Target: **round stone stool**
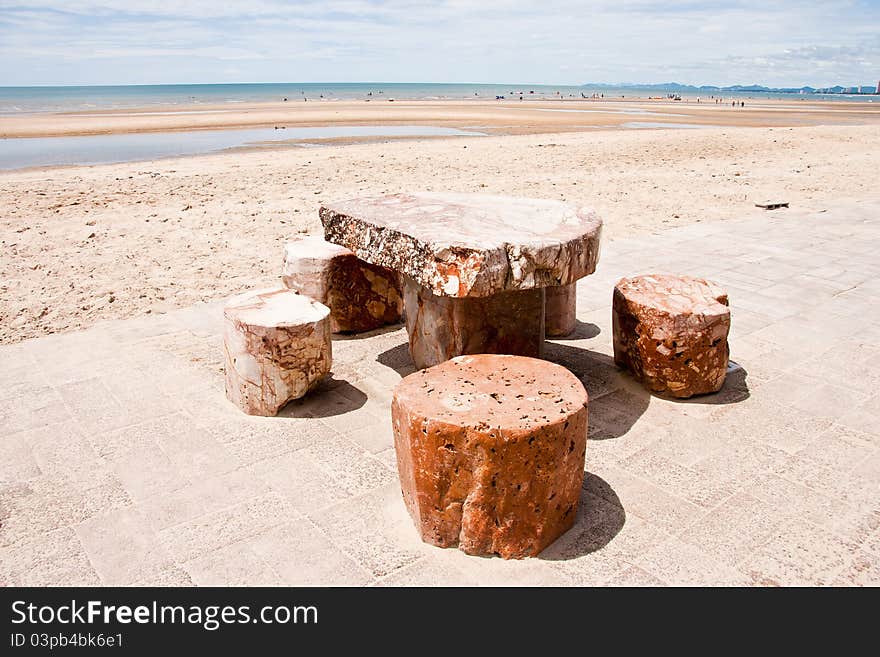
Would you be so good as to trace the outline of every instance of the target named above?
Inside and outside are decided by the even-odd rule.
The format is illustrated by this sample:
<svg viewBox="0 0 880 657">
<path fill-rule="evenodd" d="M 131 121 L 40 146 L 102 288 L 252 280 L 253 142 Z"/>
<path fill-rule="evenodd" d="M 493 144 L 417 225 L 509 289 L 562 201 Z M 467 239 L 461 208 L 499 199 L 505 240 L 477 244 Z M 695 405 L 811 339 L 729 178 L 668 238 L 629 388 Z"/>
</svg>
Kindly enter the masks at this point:
<svg viewBox="0 0 880 657">
<path fill-rule="evenodd" d="M 283 288 L 270 288 L 248 292 L 230 299 L 224 309 L 224 341 L 226 393 L 228 398 L 247 414 L 273 416 L 289 401 L 302 397 L 331 370 L 331 334 L 328 308 L 312 299 Z"/>
<path fill-rule="evenodd" d="M 616 365 L 627 369 L 651 391 L 679 398 L 715 392 L 721 389 L 725 379 L 729 353 L 727 339 L 730 326 L 730 315 L 726 293 L 716 284 L 699 278 L 665 275 L 646 275 L 621 279 L 614 288 L 612 312 L 614 355 Z"/>
<path fill-rule="evenodd" d="M 460 356 L 405 377 L 395 388 L 392 404 L 392 417 L 398 468 L 404 501 L 424 541 L 442 547 L 457 546 L 466 553 L 517 558 L 536 555 L 573 525 L 583 480 L 588 417 L 586 391 L 578 379 L 563 366 L 523 356 L 482 355 Z"/>
</svg>

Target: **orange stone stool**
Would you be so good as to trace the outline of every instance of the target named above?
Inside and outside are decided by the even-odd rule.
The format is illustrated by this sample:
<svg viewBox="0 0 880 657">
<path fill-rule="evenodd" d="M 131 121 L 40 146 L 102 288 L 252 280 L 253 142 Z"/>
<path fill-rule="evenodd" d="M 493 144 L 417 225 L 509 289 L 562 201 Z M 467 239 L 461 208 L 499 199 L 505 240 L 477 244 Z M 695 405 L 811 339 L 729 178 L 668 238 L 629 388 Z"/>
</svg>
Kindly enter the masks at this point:
<svg viewBox="0 0 880 657">
<path fill-rule="evenodd" d="M 614 358 L 617 365 L 628 370 L 651 391 L 679 398 L 715 392 L 721 389 L 725 380 L 729 354 L 727 338 L 730 326 L 730 315 L 726 293 L 716 284 L 702 279 L 683 276 L 646 275 L 621 279 L 614 288 L 612 311 Z"/>
<path fill-rule="evenodd" d="M 574 524 L 583 480 L 588 421 L 587 393 L 577 377 L 559 365 L 529 357 L 481 354 L 460 356 L 406 377 L 395 387 L 392 404 L 392 418 L 399 475 L 405 503 L 424 541 L 441 547 L 458 546 L 464 553 L 480 555 L 498 554 L 506 559 L 537 555 Z"/>
</svg>

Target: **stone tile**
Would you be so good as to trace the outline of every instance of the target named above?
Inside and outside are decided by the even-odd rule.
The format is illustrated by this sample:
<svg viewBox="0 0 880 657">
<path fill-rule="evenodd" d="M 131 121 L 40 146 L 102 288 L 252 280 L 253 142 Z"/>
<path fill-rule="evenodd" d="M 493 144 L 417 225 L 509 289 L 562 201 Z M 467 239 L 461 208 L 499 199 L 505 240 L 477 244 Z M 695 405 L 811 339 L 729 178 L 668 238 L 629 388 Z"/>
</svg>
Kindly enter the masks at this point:
<svg viewBox="0 0 880 657">
<path fill-rule="evenodd" d="M 733 567 L 742 561 L 765 543 L 782 522 L 786 521 L 792 512 L 782 504 L 774 505 L 758 499 L 743 491 L 733 496 L 688 527 L 680 536 L 681 540 L 697 547 L 705 554 L 719 562 Z"/>
<path fill-rule="evenodd" d="M 639 567 L 635 566 L 631 566 L 607 582 L 608 586 L 625 587 L 653 587 L 668 586 L 668 583 L 658 578 Z"/>
<path fill-rule="evenodd" d="M 131 501 L 126 493 L 117 483 L 109 480 L 84 492 L 65 478 L 49 475 L 42 475 L 27 481 L 0 488 L 0 506 L 4 517 L 0 534 L 0 546 L 33 539 L 42 534 L 78 523 L 98 513 L 129 505 Z"/>
<path fill-rule="evenodd" d="M 276 527 L 247 541 L 250 550 L 261 557 L 279 576 L 283 584 L 289 586 L 350 586 L 367 584 L 372 575 L 353 559 L 344 553 L 319 529 L 307 519 L 301 518 Z"/>
<path fill-rule="evenodd" d="M 190 480 L 226 473 L 241 466 L 240 462 L 236 459 L 226 446 L 214 438 L 211 433 L 196 426 L 192 417 L 182 413 L 176 413 L 166 416 L 152 424 L 153 438 L 159 447 L 178 470 Z"/>
<path fill-rule="evenodd" d="M 652 422 L 644 429 L 656 438 L 636 450 L 621 452 L 625 460 L 638 454 L 665 459 L 681 466 L 690 467 L 695 463 L 710 456 L 730 442 L 733 437 L 729 427 L 740 414 L 735 409 L 723 416 L 715 415 L 709 420 L 682 415 L 674 424 L 666 427 L 655 427 Z"/>
<path fill-rule="evenodd" d="M 296 517 L 296 513 L 282 497 L 275 493 L 270 493 L 197 518 L 191 521 L 173 526 L 158 533 L 160 542 L 167 552 L 178 562 L 190 561 L 210 551 L 224 547 L 258 534 Z"/>
<path fill-rule="evenodd" d="M 138 510 L 151 528 L 156 532 L 171 528 L 176 525 L 192 521 L 204 515 L 213 513 L 267 494 L 270 490 L 269 486 L 262 480 L 247 470 L 239 470 L 216 476 L 200 479 L 174 491 L 160 492 L 138 503 Z"/>
<path fill-rule="evenodd" d="M 77 490 L 86 491 L 103 486 L 109 486 L 121 489 L 122 485 L 107 462 L 99 456 L 79 428 L 71 423 L 65 423 L 21 434 L 30 445 L 34 458 L 38 464 L 42 473 L 69 481 Z"/>
<path fill-rule="evenodd" d="M 388 449 L 393 449 L 394 442 L 393 435 L 393 431 L 389 414 L 387 419 L 381 420 L 378 419 L 370 423 L 343 433 L 345 437 L 365 450 L 376 455 Z"/>
<path fill-rule="evenodd" d="M 833 426 L 821 434 L 796 454 L 796 458 L 800 463 L 806 462 L 831 469 L 840 472 L 848 471 L 876 452 L 877 448 L 868 436 L 839 426 Z"/>
<path fill-rule="evenodd" d="M 15 586 L 98 586 L 101 582 L 75 532 L 68 526 L 44 534 L 31 540 L 20 542 L 10 546 L 0 547 L 0 581 Z"/>
<path fill-rule="evenodd" d="M 376 454 L 376 458 L 383 462 L 388 469 L 393 472 L 397 472 L 397 467 L 396 452 L 394 447 L 391 447 Z"/>
<path fill-rule="evenodd" d="M 329 434 L 320 442 L 304 448 L 303 453 L 307 455 L 336 482 L 345 490 L 355 495 L 384 486 L 396 480 L 396 475 L 387 468 L 384 463 L 353 442 L 337 434 Z"/>
<path fill-rule="evenodd" d="M 740 568 L 749 575 L 755 584 L 779 586 L 805 586 L 830 584 L 843 569 L 851 564 L 857 552 L 855 546 L 805 520 L 795 519 L 775 530 L 769 541 L 741 564 Z"/>
<path fill-rule="evenodd" d="M 610 468 L 601 473 L 619 500 L 619 504 L 625 509 L 628 517 L 632 514 L 645 520 L 669 533 L 681 531 L 684 525 L 693 522 L 706 512 L 703 508 L 684 499 L 674 495 L 643 479 L 635 476 L 619 468 Z"/>
<path fill-rule="evenodd" d="M 566 577 L 570 584 L 581 586 L 596 586 L 606 584 L 637 561 L 644 553 L 667 539 L 668 534 L 653 524 L 633 515 L 626 515 L 624 525 L 607 541 L 596 541 L 596 531 L 578 521 L 574 528 L 543 552 L 540 558 L 550 561 L 552 566 Z"/>
<path fill-rule="evenodd" d="M 458 568 L 448 563 L 443 563 L 436 559 L 427 557 L 395 571 L 389 575 L 376 581 L 374 585 L 382 587 L 440 587 L 463 586 L 478 586 L 482 583 L 477 579 L 464 573 Z"/>
<path fill-rule="evenodd" d="M 0 430 L 4 435 L 59 424 L 70 420 L 70 413 L 57 394 L 54 389 L 43 388 L 25 394 L 0 400 Z"/>
<path fill-rule="evenodd" d="M 596 552 L 612 541 L 624 526 L 626 519 L 626 514 L 619 502 L 613 502 L 583 490 L 582 491 L 575 519 L 574 526 L 544 550 L 541 554 L 542 559 L 553 561 L 569 560 Z"/>
<path fill-rule="evenodd" d="M 268 418 L 246 417 L 239 413 L 236 417 L 219 420 L 213 418 L 196 420 L 208 430 L 215 439 L 224 445 L 233 458 L 243 465 L 247 465 L 279 456 L 302 449 L 330 434 L 331 430 L 314 418 Z"/>
<path fill-rule="evenodd" d="M 861 551 L 856 553 L 851 563 L 840 572 L 832 583 L 835 586 L 865 586 L 876 587 L 880 586 L 880 556 L 873 554 L 869 554 Z"/>
<path fill-rule="evenodd" d="M 95 515 L 75 527 L 76 531 L 94 568 L 98 573 L 103 584 L 114 586 L 126 586 L 138 581 L 153 579 L 172 564 L 172 560 L 159 543 L 157 535 L 151 530 L 147 521 L 136 508 L 126 507 L 103 514 Z"/>
<path fill-rule="evenodd" d="M 279 586 L 283 584 L 281 577 L 271 568 L 245 543 L 237 543 L 211 552 L 187 562 L 183 566 L 194 584 L 201 586 Z"/>
<path fill-rule="evenodd" d="M 876 555 L 880 555 L 880 530 L 876 530 L 869 535 L 865 540 L 863 547 L 868 551 Z"/>
<path fill-rule="evenodd" d="M 189 587 L 195 585 L 188 573 L 175 564 L 170 564 L 160 571 L 156 571 L 146 578 L 133 583 L 132 586 L 141 587 Z"/>
<path fill-rule="evenodd" d="M 4 367 L 0 375 L 0 402 L 12 399 L 44 399 L 48 397 L 57 398 L 57 394 L 45 378 L 42 372 L 36 364 L 4 360 Z"/>
<path fill-rule="evenodd" d="M 637 476 L 643 478 L 664 490 L 706 509 L 717 506 L 736 492 L 740 486 L 735 480 L 719 478 L 716 473 L 709 473 L 684 466 L 656 454 L 647 448 L 620 462 L 620 467 Z"/>
<path fill-rule="evenodd" d="M 631 381 L 626 387 L 598 397 L 589 399 L 589 412 L 590 438 L 601 440 L 616 438 L 626 435 L 638 421 L 648 408 L 651 402 L 650 395 Z"/>
<path fill-rule="evenodd" d="M 66 406 L 87 434 L 104 432 L 131 425 L 144 418 L 137 416 L 137 408 L 125 408 L 109 390 L 100 377 L 94 377 L 59 385 L 58 391 Z"/>
<path fill-rule="evenodd" d="M 832 426 L 832 419 L 808 415 L 786 404 L 780 403 L 763 394 L 757 394 L 734 408 L 719 408 L 710 415 L 710 424 L 704 425 L 704 431 L 709 428 L 722 434 L 727 442 L 744 441 L 763 444 L 769 447 L 792 454 L 797 452 L 813 441 Z"/>
<path fill-rule="evenodd" d="M 190 481 L 156 443 L 143 442 L 119 449 L 104 457 L 116 476 L 133 500 L 142 501 L 166 491 L 172 491 L 186 486 Z"/>
<path fill-rule="evenodd" d="M 0 487 L 11 485 L 40 475 L 41 471 L 33 455 L 30 445 L 21 433 L 3 437 L 3 447 L 0 451 Z"/>
<path fill-rule="evenodd" d="M 646 553 L 636 564 L 647 573 L 674 586 L 743 586 L 750 583 L 749 578 L 743 573 L 710 556 L 695 546 L 677 538 L 673 537 Z"/>
<path fill-rule="evenodd" d="M 309 514 L 313 521 L 347 554 L 353 557 L 357 563 L 376 577 L 381 577 L 415 561 L 426 552 L 427 545 L 422 544 L 403 503 L 399 486 L 395 483 L 320 511 Z"/>
<path fill-rule="evenodd" d="M 455 548 L 435 548 L 430 548 L 430 558 L 434 559 L 445 568 L 455 569 L 463 573 L 466 581 L 477 581 L 482 586 L 564 586 L 571 585 L 572 581 L 565 572 L 556 567 L 556 563 L 533 558 L 518 560 L 505 560 L 499 557 L 483 557 L 468 555 Z"/>
<path fill-rule="evenodd" d="M 705 458 L 693 463 L 690 467 L 708 477 L 713 477 L 720 481 L 729 481 L 738 483 L 747 490 L 750 482 L 761 475 L 785 472 L 791 457 L 788 453 L 774 447 L 755 441 L 741 439 L 731 441 Z"/>
<path fill-rule="evenodd" d="M 253 464 L 250 469 L 254 475 L 266 483 L 274 491 L 284 496 L 291 505 L 300 512 L 310 514 L 335 504 L 350 497 L 350 493 L 309 455 L 303 450 Z"/>
<path fill-rule="evenodd" d="M 842 410 L 841 414 L 834 421 L 843 426 L 863 433 L 869 436 L 876 446 L 880 446 L 880 396 L 874 396 L 866 401 Z"/>
</svg>

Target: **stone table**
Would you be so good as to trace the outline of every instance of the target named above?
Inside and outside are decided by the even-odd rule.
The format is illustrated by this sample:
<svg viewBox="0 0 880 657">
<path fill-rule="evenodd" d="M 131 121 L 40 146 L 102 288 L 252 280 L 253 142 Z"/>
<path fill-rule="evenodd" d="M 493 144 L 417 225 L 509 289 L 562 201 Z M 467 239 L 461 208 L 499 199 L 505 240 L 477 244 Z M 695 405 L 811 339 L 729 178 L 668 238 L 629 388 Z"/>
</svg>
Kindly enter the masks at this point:
<svg viewBox="0 0 880 657">
<path fill-rule="evenodd" d="M 496 353 L 541 357 L 545 333 L 545 289 L 574 285 L 578 279 L 594 272 L 597 263 L 602 222 L 592 210 L 558 201 L 473 194 L 416 193 L 354 199 L 321 206 L 320 213 L 326 240 L 348 248 L 364 261 L 400 272 L 403 278 L 405 316 L 411 354 L 417 367 L 426 368 L 461 354 Z M 574 299 L 570 294 L 555 294 L 553 298 Z"/>
</svg>

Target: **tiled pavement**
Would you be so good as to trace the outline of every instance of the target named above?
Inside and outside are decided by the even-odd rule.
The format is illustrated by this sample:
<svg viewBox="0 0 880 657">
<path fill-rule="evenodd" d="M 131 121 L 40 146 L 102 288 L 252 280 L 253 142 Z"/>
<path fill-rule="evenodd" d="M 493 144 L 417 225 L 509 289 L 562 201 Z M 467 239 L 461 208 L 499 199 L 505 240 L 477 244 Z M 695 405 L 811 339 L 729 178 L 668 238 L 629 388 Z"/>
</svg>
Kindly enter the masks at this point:
<svg viewBox="0 0 880 657">
<path fill-rule="evenodd" d="M 784 210 L 718 223 L 700 223 L 642 238 L 605 244 L 599 271 L 579 284 L 579 327 L 575 338 L 548 343 L 548 355 L 580 375 L 591 395 L 587 470 L 577 525 L 539 557 L 514 563 L 421 545 L 402 504 L 396 479 L 389 415 L 390 388 L 411 369 L 401 328 L 334 342 L 334 375 L 319 393 L 288 407 L 278 419 L 249 418 L 224 400 L 218 304 L 114 323 L 0 348 L 0 583 L 15 585 L 132 584 L 291 584 L 518 584 L 529 585 L 880 584 L 880 202 L 843 202 L 812 216 Z M 732 307 L 732 357 L 740 366 L 719 394 L 683 403 L 651 397 L 611 365 L 610 290 L 619 277 L 653 270 L 710 276 L 728 288 Z"/>
</svg>

